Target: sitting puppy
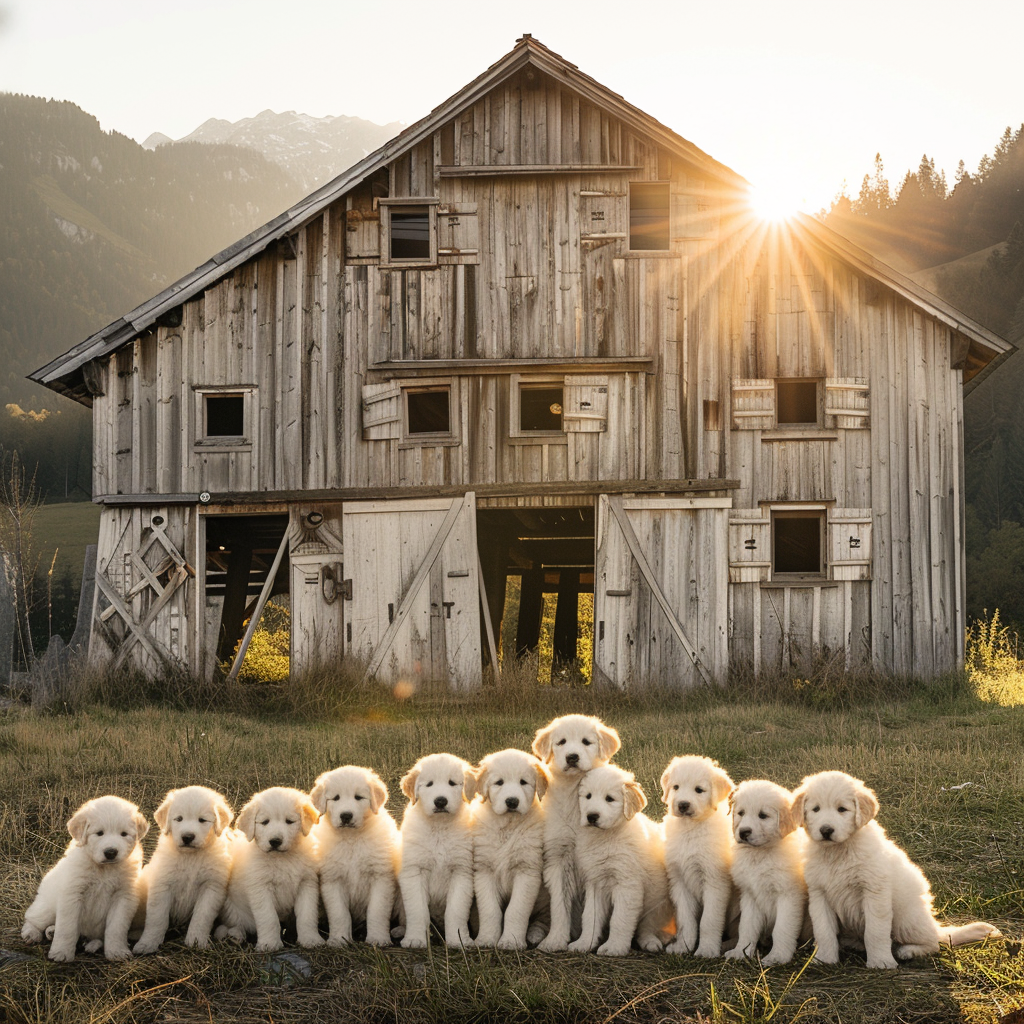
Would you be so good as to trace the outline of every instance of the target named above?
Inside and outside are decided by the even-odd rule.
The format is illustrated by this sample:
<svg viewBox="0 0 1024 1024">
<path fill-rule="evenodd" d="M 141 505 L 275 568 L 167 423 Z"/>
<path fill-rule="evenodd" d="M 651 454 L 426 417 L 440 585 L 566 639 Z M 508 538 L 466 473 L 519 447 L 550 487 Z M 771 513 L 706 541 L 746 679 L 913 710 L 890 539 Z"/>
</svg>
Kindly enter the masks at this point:
<svg viewBox="0 0 1024 1024">
<path fill-rule="evenodd" d="M 397 874 L 399 858 L 399 833 L 395 822 L 384 806 L 388 798 L 388 789 L 374 772 L 366 768 L 347 766 L 319 775 L 309 797 L 322 818 L 312 831 L 320 854 L 320 889 L 329 924 L 329 946 L 340 946 L 352 942 L 353 921 L 366 923 L 366 942 L 379 946 L 391 946 L 390 926 L 397 893 Z"/>
<path fill-rule="evenodd" d="M 281 924 L 294 915 L 298 944 L 307 947 L 320 946 L 324 941 L 318 931 L 318 896 L 317 851 L 309 833 L 318 819 L 317 811 L 304 793 L 290 788 L 274 787 L 255 794 L 239 813 L 232 843 L 233 863 L 227 894 L 215 936 L 242 941 L 247 934 L 256 933 L 258 951 L 272 952 L 282 949 Z"/>
<path fill-rule="evenodd" d="M 730 869 L 732 857 L 731 828 L 726 801 L 733 788 L 732 780 L 716 762 L 706 757 L 690 755 L 674 758 L 662 775 L 663 800 L 669 807 L 664 819 L 665 837 L 665 859 L 671 897 L 675 909 L 677 937 L 667 948 L 668 953 L 693 953 L 701 957 L 719 957 L 732 894 Z"/>
<path fill-rule="evenodd" d="M 475 793 L 476 777 L 473 766 L 450 754 L 435 754 L 422 757 L 401 780 L 402 791 L 410 801 L 405 810 L 401 828 L 401 863 L 398 879 L 406 917 L 406 930 L 401 945 L 406 948 L 425 948 L 428 944 L 431 918 L 443 919 L 445 940 L 449 946 L 472 945 L 469 928 L 469 919 L 473 896 L 473 858 L 472 815 L 467 806 Z"/>
<path fill-rule="evenodd" d="M 810 923 L 807 914 L 807 892 L 803 872 L 806 837 L 792 813 L 792 794 L 780 786 L 765 780 L 748 780 L 739 785 L 732 796 L 732 827 L 736 844 L 732 864 L 732 878 L 740 893 L 740 915 L 738 944 L 724 955 L 729 958 L 757 957 L 759 942 L 771 939 L 771 952 L 762 960 L 765 965 L 790 963 L 798 944 L 811 938 Z"/>
<path fill-rule="evenodd" d="M 80 807 L 67 823 L 72 839 L 62 859 L 42 878 L 36 898 L 26 912 L 21 938 L 28 943 L 39 943 L 45 935 L 52 938 L 48 955 L 51 960 L 68 962 L 74 959 L 79 936 L 86 939 L 85 952 L 92 953 L 102 948 L 107 959 L 120 960 L 132 957 L 128 942 L 128 931 L 139 902 L 139 877 L 142 864 L 141 840 L 148 831 L 148 823 L 135 804 L 109 794 L 89 801 Z"/>
<path fill-rule="evenodd" d="M 673 918 L 665 869 L 663 832 L 659 826 L 640 813 L 647 804 L 646 796 L 632 774 L 612 765 L 592 769 L 583 779 L 579 791 L 580 831 L 577 848 L 577 859 L 585 893 L 581 936 L 567 947 L 574 952 L 588 952 L 595 949 L 599 955 L 622 956 L 629 954 L 634 934 L 641 949 L 659 953 L 664 947 L 665 931 Z M 607 940 L 599 946 L 600 938 L 607 931 Z"/>
<path fill-rule="evenodd" d="M 891 839 L 874 819 L 879 805 L 874 793 L 856 778 L 840 771 L 827 771 L 805 778 L 794 796 L 793 814 L 801 821 L 811 841 L 804 866 L 818 963 L 838 962 L 840 938 L 863 941 L 869 968 L 895 968 L 898 960 L 936 953 L 941 943 L 955 946 L 1000 935 L 997 929 L 982 921 L 958 927 L 938 923 L 933 916 L 931 887 L 923 873 Z"/>
<path fill-rule="evenodd" d="M 597 718 L 572 713 L 555 719 L 536 733 L 532 746 L 533 752 L 549 770 L 551 783 L 545 798 L 543 880 L 550 896 L 551 928 L 539 948 L 546 952 L 565 950 L 578 923 L 583 894 L 576 861 L 576 841 L 580 831 L 579 784 L 585 773 L 594 768 L 606 765 L 622 745 L 617 732 Z"/>
<path fill-rule="evenodd" d="M 476 945 L 506 949 L 524 949 L 527 944 L 527 932 L 542 882 L 544 820 L 541 802 L 548 785 L 548 771 L 535 757 L 519 750 L 509 749 L 486 756 L 478 767 L 477 798 L 472 807 L 474 815 L 474 883 L 479 919 Z"/>
<path fill-rule="evenodd" d="M 153 815 L 161 831 L 156 850 L 142 871 L 141 884 L 145 894 L 145 928 L 134 948 L 136 954 L 152 953 L 160 948 L 169 925 L 188 925 L 185 940 L 187 947 L 209 948 L 211 929 L 225 899 L 231 867 L 231 835 L 225 832 L 233 816 L 231 808 L 219 793 L 201 785 L 170 791 Z"/>
</svg>

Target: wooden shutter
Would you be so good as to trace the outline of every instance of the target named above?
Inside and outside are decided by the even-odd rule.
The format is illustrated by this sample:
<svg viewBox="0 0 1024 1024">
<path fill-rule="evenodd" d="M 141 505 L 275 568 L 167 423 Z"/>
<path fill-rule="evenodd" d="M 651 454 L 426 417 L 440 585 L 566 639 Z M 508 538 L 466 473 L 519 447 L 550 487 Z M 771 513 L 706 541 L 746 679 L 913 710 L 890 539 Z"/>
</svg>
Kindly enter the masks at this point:
<svg viewBox="0 0 1024 1024">
<path fill-rule="evenodd" d="M 567 375 L 564 380 L 562 422 L 565 433 L 604 432 L 607 428 L 608 386 L 608 377 L 601 375 Z"/>
<path fill-rule="evenodd" d="M 399 438 L 401 429 L 401 389 L 399 383 L 394 380 L 380 384 L 365 384 L 362 389 L 363 440 L 375 440 Z"/>
<path fill-rule="evenodd" d="M 729 515 L 729 583 L 755 582 L 769 579 L 771 567 L 771 517 L 760 509 L 731 509 Z"/>
<path fill-rule="evenodd" d="M 440 261 L 447 263 L 479 263 L 479 235 L 477 203 L 450 203 L 438 205 L 436 209 L 437 239 L 437 253 Z"/>
<path fill-rule="evenodd" d="M 866 378 L 827 378 L 826 383 L 825 410 L 825 426 L 831 428 L 842 428 L 849 429 L 866 428 L 870 426 L 869 403 L 869 386 Z"/>
<path fill-rule="evenodd" d="M 775 382 L 771 379 L 734 379 L 732 383 L 732 429 L 772 429 L 775 425 Z"/>
<path fill-rule="evenodd" d="M 869 579 L 871 575 L 871 544 L 872 512 L 871 508 L 832 508 L 828 515 L 828 554 L 832 578 L 836 580 L 852 580 Z"/>
<path fill-rule="evenodd" d="M 599 244 L 624 241 L 627 236 L 627 194 L 621 191 L 583 190 L 580 194 L 579 204 L 581 240 Z"/>
</svg>

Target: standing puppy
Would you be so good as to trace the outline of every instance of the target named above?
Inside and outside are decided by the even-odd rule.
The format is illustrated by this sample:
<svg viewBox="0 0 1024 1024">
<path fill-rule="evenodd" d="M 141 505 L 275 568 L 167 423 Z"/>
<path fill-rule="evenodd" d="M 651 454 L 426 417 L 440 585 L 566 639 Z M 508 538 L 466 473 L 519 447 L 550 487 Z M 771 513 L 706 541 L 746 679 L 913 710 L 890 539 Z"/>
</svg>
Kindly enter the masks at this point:
<svg viewBox="0 0 1024 1024">
<path fill-rule="evenodd" d="M 68 822 L 68 830 L 73 838 L 62 858 L 42 879 L 36 898 L 26 912 L 21 938 L 28 943 L 40 943 L 48 930 L 53 929 L 49 958 L 56 961 L 73 961 L 79 936 L 87 940 L 85 951 L 92 954 L 102 948 L 107 959 L 118 960 L 131 958 L 127 933 L 139 902 L 139 877 L 142 864 L 142 852 L 139 842 L 148 831 L 148 823 L 135 804 L 115 796 L 107 795 L 91 800 L 79 808 Z"/>
<path fill-rule="evenodd" d="M 153 816 L 161 832 L 155 853 L 142 871 L 141 882 L 146 895 L 145 928 L 134 948 L 136 954 L 153 953 L 160 947 L 170 924 L 178 926 L 188 923 L 185 945 L 208 949 L 212 926 L 224 902 L 231 868 L 231 835 L 225 832 L 234 812 L 220 794 L 206 787 L 194 786 L 170 791 Z"/>
<path fill-rule="evenodd" d="M 676 913 L 677 938 L 666 948 L 669 953 L 692 953 L 701 957 L 719 957 L 732 891 L 731 875 L 732 845 L 731 827 L 726 801 L 733 788 L 732 780 L 716 762 L 706 757 L 690 755 L 674 758 L 662 775 L 663 800 L 669 807 L 664 819 L 665 835 L 665 858 L 671 897 Z"/>
<path fill-rule="evenodd" d="M 322 774 L 315 782 L 309 798 L 322 817 L 312 831 L 320 854 L 320 889 L 329 924 L 329 945 L 340 946 L 351 942 L 353 920 L 366 923 L 366 942 L 379 946 L 391 946 L 390 925 L 396 897 L 399 854 L 399 835 L 397 826 L 384 806 L 388 798 L 388 789 L 371 769 L 347 766 Z"/>
<path fill-rule="evenodd" d="M 401 828 L 401 864 L 398 879 L 406 916 L 406 932 L 401 944 L 406 948 L 425 948 L 428 944 L 431 918 L 443 919 L 445 940 L 449 946 L 472 945 L 469 928 L 469 919 L 473 896 L 473 852 L 472 815 L 467 806 L 475 793 L 476 775 L 472 765 L 450 754 L 434 754 L 421 758 L 401 780 L 402 791 L 410 801 L 405 810 Z"/>
<path fill-rule="evenodd" d="M 566 950 L 572 935 L 574 920 L 578 920 L 583 893 L 576 858 L 576 844 L 580 828 L 579 801 L 579 784 L 585 773 L 594 768 L 606 765 L 622 745 L 617 732 L 597 718 L 574 714 L 555 719 L 535 734 L 532 750 L 548 767 L 551 782 L 545 802 L 544 857 L 543 880 L 550 894 L 551 928 L 539 948 L 546 952 Z"/>
</svg>

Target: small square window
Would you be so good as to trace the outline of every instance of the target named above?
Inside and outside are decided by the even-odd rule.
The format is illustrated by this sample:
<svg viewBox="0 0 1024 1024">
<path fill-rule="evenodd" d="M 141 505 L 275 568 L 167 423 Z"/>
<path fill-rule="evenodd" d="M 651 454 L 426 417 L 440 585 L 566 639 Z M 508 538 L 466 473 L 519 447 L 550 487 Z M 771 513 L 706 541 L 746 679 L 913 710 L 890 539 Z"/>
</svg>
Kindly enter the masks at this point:
<svg viewBox="0 0 1024 1024">
<path fill-rule="evenodd" d="M 519 427 L 522 432 L 562 432 L 563 388 L 561 384 L 541 384 L 535 385 L 521 384 L 519 392 Z"/>
<path fill-rule="evenodd" d="M 824 551 L 824 510 L 783 511 L 772 511 L 772 572 L 774 578 L 792 578 L 825 577 Z"/>
<path fill-rule="evenodd" d="M 629 249 L 634 250 L 668 250 L 670 246 L 670 191 L 668 182 L 631 182 L 629 196 Z"/>
<path fill-rule="evenodd" d="M 450 397 L 450 390 L 446 387 L 427 390 L 409 390 L 405 392 L 406 399 L 407 435 L 451 434 Z"/>
<path fill-rule="evenodd" d="M 403 206 L 390 209 L 390 259 L 395 260 L 407 260 L 427 262 L 431 260 L 430 223 L 430 209 L 426 206 Z"/>
<path fill-rule="evenodd" d="M 244 395 L 240 393 L 218 393 L 204 395 L 204 427 L 203 436 L 208 438 L 219 437 L 242 437 L 244 433 L 244 410 L 245 402 Z"/>
<path fill-rule="evenodd" d="M 776 380 L 777 398 L 777 425 L 782 426 L 805 425 L 816 425 L 820 422 L 819 409 L 819 382 L 815 379 Z"/>
</svg>

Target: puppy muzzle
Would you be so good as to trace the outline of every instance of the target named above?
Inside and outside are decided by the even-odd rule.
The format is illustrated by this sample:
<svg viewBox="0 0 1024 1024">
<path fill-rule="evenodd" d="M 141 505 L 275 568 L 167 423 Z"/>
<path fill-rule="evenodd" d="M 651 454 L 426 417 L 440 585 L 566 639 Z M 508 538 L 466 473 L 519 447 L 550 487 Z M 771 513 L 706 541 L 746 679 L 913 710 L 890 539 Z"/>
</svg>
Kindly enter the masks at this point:
<svg viewBox="0 0 1024 1024">
<path fill-rule="evenodd" d="M 505 807 L 510 811 L 517 811 L 519 807 L 520 803 L 519 799 L 515 797 L 510 797 L 505 799 Z"/>
<path fill-rule="evenodd" d="M 339 817 L 339 827 L 354 827 L 352 812 L 342 812 Z"/>
<path fill-rule="evenodd" d="M 820 836 L 821 841 L 830 842 L 834 841 L 833 837 L 835 830 L 832 826 L 821 826 L 818 831 Z"/>
<path fill-rule="evenodd" d="M 678 801 L 675 806 L 675 812 L 677 816 L 686 817 L 692 816 L 693 812 L 689 801 Z"/>
<path fill-rule="evenodd" d="M 588 827 L 589 826 L 599 827 L 600 819 L 600 814 L 592 812 L 587 814 L 586 818 Z"/>
<path fill-rule="evenodd" d="M 564 766 L 563 771 L 567 772 L 579 770 L 580 766 L 580 755 L 577 753 L 572 753 L 564 755 Z"/>
<path fill-rule="evenodd" d="M 738 841 L 741 843 L 750 843 L 753 829 L 749 828 L 741 828 L 737 834 Z"/>
<path fill-rule="evenodd" d="M 433 813 L 449 813 L 448 804 L 448 798 L 442 796 L 440 797 L 436 797 L 433 802 Z"/>
<path fill-rule="evenodd" d="M 268 845 L 271 852 L 282 852 L 283 840 L 281 837 L 273 837 L 268 840 Z"/>
<path fill-rule="evenodd" d="M 107 862 L 112 862 L 116 860 L 118 856 L 118 850 L 115 848 L 106 848 L 103 852 L 103 856 Z"/>
<path fill-rule="evenodd" d="M 195 833 L 183 833 L 180 838 L 181 842 L 180 844 L 182 848 L 193 848 L 195 837 Z"/>
</svg>

